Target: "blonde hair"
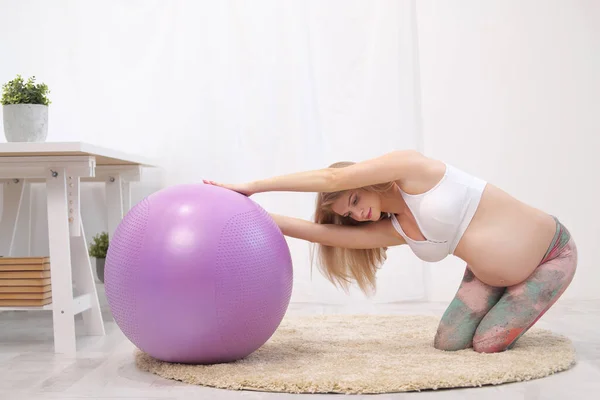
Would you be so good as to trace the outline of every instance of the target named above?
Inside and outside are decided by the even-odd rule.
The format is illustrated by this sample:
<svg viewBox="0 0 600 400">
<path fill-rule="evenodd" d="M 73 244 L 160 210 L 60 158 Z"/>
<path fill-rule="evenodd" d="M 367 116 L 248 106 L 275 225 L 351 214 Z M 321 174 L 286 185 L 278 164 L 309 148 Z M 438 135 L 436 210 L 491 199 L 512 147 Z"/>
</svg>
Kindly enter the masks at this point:
<svg viewBox="0 0 600 400">
<path fill-rule="evenodd" d="M 350 285 L 354 281 L 363 293 L 368 296 L 376 292 L 376 273 L 386 259 L 387 248 L 361 249 L 341 248 L 319 244 L 315 244 L 320 270 L 327 279 L 337 287 L 341 286 L 347 294 Z M 331 192 L 318 193 L 316 201 L 316 209 L 313 221 L 320 224 L 333 224 L 355 226 L 371 223 L 373 221 L 358 222 L 349 217 L 343 217 L 333 211 L 331 207 L 336 200 L 343 195 L 345 191 Z M 364 190 L 379 193 L 387 192 L 395 186 L 395 182 L 388 182 L 360 188 Z M 356 163 L 345 161 L 332 164 L 328 168 L 343 168 Z M 388 217 L 386 213 L 382 218 Z"/>
</svg>

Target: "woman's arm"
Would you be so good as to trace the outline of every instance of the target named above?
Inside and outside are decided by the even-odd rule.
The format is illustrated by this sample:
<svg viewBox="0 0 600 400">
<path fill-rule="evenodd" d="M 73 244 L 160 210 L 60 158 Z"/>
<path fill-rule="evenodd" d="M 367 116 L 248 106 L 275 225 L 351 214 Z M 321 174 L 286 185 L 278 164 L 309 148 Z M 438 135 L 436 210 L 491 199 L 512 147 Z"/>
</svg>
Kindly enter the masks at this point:
<svg viewBox="0 0 600 400">
<path fill-rule="evenodd" d="M 406 243 L 402 237 L 396 232 L 390 220 L 387 219 L 363 225 L 353 226 L 348 226 L 333 224 L 318 224 L 306 220 L 275 214 L 270 214 L 284 235 L 308 241 L 325 245 L 345 248 L 364 249 L 387 247 L 404 244 Z"/>
<path fill-rule="evenodd" d="M 205 183 L 219 186 L 236 191 L 245 195 L 250 196 L 256 193 L 275 191 L 306 192 L 334 192 L 387 182 L 404 180 L 419 173 L 427 158 L 417 151 L 411 150 L 399 150 L 343 168 L 328 168 L 292 173 L 240 184 L 223 184 L 208 180 L 204 180 Z"/>
<path fill-rule="evenodd" d="M 398 150 L 375 158 L 360 162 L 344 168 L 327 168 L 294 173 L 277 176 L 252 182 L 249 185 L 253 193 L 276 191 L 321 192 L 332 192 L 367 186 L 375 184 L 405 179 L 418 164 L 424 160 L 424 156 L 413 150 Z"/>
</svg>

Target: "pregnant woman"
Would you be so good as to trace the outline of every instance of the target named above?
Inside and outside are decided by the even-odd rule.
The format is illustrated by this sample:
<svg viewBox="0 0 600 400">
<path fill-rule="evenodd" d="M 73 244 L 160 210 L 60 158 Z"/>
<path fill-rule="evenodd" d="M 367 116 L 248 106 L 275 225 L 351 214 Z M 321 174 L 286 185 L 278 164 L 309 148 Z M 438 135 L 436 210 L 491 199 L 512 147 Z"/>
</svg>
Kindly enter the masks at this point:
<svg viewBox="0 0 600 400">
<path fill-rule="evenodd" d="M 366 293 L 375 288 L 377 270 L 385 259 L 386 248 L 407 244 L 417 257 L 428 262 L 438 262 L 451 254 L 465 261 L 466 265 L 464 276 L 455 296 L 441 319 L 433 344 L 437 349 L 450 351 L 471 348 L 478 352 L 500 352 L 508 349 L 556 302 L 572 281 L 577 266 L 577 248 L 569 232 L 557 218 L 520 201 L 494 185 L 439 160 L 433 159 L 413 150 L 400 150 L 358 163 L 340 162 L 323 169 L 298 172 L 240 184 L 225 184 L 209 181 L 204 182 L 233 190 L 248 196 L 256 193 L 274 191 L 318 192 L 314 222 L 296 218 L 271 214 L 284 235 L 316 243 L 323 273 L 332 283 L 346 287 L 354 281 Z"/>
</svg>

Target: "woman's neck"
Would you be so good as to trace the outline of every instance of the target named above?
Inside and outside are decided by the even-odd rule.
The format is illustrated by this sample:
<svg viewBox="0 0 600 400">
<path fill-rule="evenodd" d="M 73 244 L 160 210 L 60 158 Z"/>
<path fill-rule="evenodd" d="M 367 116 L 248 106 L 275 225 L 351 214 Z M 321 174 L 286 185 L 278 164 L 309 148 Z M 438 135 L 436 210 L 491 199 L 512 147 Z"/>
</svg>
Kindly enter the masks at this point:
<svg viewBox="0 0 600 400">
<path fill-rule="evenodd" d="M 382 213 L 402 214 L 407 211 L 407 207 L 406 203 L 403 198 L 397 185 L 393 185 L 395 186 L 387 192 L 382 194 L 381 199 L 381 209 Z"/>
</svg>

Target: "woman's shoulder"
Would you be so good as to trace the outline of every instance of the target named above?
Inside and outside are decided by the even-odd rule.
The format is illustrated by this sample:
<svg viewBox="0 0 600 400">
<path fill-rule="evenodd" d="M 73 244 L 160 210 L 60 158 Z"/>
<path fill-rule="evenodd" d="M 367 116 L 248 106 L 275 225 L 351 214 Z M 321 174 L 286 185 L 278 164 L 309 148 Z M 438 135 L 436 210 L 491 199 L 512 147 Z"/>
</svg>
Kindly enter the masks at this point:
<svg viewBox="0 0 600 400">
<path fill-rule="evenodd" d="M 409 194 L 417 194 L 425 192 L 440 182 L 447 172 L 448 166 L 444 161 L 427 156 L 417 151 L 417 155 L 411 163 L 412 167 L 410 172 L 406 174 L 406 178 L 397 183 L 402 191 Z"/>
</svg>

